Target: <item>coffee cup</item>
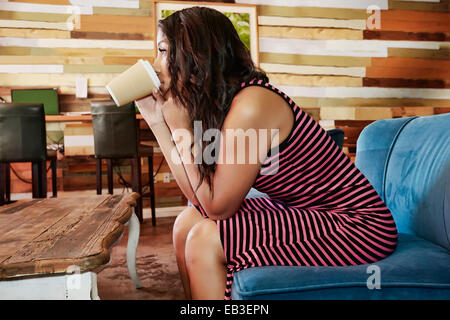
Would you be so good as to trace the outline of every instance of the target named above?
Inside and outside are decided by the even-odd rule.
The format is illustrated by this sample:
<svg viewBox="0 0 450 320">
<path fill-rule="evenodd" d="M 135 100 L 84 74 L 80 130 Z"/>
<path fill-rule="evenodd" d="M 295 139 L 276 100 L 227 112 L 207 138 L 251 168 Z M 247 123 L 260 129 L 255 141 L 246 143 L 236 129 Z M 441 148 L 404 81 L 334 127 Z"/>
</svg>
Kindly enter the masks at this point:
<svg viewBox="0 0 450 320">
<path fill-rule="evenodd" d="M 139 59 L 138 62 L 111 80 L 106 86 L 109 93 L 117 106 L 122 106 L 136 100 L 144 97 L 150 94 L 154 87 L 160 88 L 160 81 L 156 73 L 149 62 L 146 60 Z"/>
</svg>

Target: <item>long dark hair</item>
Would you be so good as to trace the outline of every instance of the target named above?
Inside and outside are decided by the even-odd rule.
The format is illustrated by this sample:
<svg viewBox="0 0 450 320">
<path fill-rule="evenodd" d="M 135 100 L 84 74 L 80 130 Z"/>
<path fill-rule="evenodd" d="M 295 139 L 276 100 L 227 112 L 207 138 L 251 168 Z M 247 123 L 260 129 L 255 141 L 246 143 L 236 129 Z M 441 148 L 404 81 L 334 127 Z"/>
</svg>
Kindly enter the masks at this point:
<svg viewBox="0 0 450 320">
<path fill-rule="evenodd" d="M 159 21 L 159 27 L 169 42 L 168 60 L 171 83 L 169 88 L 173 98 L 177 99 L 187 110 L 191 118 L 192 125 L 195 120 L 201 121 L 203 132 L 211 128 L 221 129 L 226 115 L 230 107 L 232 99 L 240 88 L 240 83 L 254 79 L 261 79 L 268 82 L 266 74 L 254 65 L 249 51 L 241 40 L 231 21 L 219 11 L 205 7 L 192 7 L 175 12 L 166 18 Z M 200 174 L 200 180 L 196 190 L 206 178 L 211 191 L 213 190 L 212 182 L 216 167 L 216 162 L 209 164 L 202 161 L 198 166 Z M 211 143 L 215 144 L 215 150 L 219 150 L 220 139 L 214 139 Z M 203 146 L 202 151 L 210 143 L 206 141 L 193 141 Z M 218 151 L 214 157 L 218 157 Z"/>
</svg>

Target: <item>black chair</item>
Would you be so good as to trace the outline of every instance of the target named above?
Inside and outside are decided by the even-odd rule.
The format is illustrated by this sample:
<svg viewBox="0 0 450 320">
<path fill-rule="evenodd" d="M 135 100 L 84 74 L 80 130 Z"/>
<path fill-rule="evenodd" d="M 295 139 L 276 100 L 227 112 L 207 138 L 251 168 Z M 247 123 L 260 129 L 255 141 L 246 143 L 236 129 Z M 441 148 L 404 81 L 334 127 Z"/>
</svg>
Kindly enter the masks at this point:
<svg viewBox="0 0 450 320">
<path fill-rule="evenodd" d="M 57 158 L 56 151 L 47 150 L 46 145 L 46 127 L 43 103 L 0 103 L 0 206 L 10 201 L 10 163 L 17 162 L 31 162 L 32 170 L 32 198 L 47 198 L 47 177 L 46 161 L 49 160 L 51 164 L 52 174 L 52 186 L 53 196 L 57 197 L 56 162 Z"/>
<path fill-rule="evenodd" d="M 136 214 L 142 224 L 143 221 L 142 191 L 141 172 L 141 158 L 145 156 L 148 160 L 148 170 L 150 191 L 149 194 L 151 203 L 152 217 L 152 225 L 156 226 L 155 205 L 155 198 L 153 172 L 153 147 L 141 145 L 139 141 L 139 130 L 136 118 L 136 111 L 134 102 L 118 108 L 113 101 L 108 100 L 106 101 L 95 101 L 91 102 L 91 107 L 94 137 L 94 146 L 96 162 L 97 194 L 101 194 L 102 190 L 102 159 L 107 159 L 107 165 L 108 189 L 109 194 L 113 194 L 113 159 L 131 159 L 132 191 L 137 192 L 142 196 L 137 200 Z"/>
<path fill-rule="evenodd" d="M 339 146 L 340 149 L 342 149 L 344 140 L 344 130 L 337 128 L 333 129 L 327 130 L 327 132 L 331 137 L 335 143 Z"/>
</svg>

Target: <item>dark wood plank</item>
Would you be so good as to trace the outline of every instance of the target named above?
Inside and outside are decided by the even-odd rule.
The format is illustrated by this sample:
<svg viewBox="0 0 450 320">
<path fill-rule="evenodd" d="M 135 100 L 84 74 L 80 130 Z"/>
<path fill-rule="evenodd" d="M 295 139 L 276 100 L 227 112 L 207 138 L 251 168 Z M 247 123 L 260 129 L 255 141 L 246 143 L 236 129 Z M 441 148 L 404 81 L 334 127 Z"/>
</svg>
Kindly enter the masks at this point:
<svg viewBox="0 0 450 320">
<path fill-rule="evenodd" d="M 374 87 L 397 88 L 446 88 L 446 83 L 444 80 L 436 79 L 413 79 L 391 78 L 375 78 L 363 77 L 363 87 Z"/>
<path fill-rule="evenodd" d="M 151 34 L 147 33 L 120 33 L 98 32 L 90 32 L 74 31 L 70 32 L 71 38 L 78 39 L 104 39 L 127 40 L 152 40 L 153 38 Z"/>
<path fill-rule="evenodd" d="M 363 30 L 363 40 L 392 40 L 415 41 L 440 41 L 444 42 L 446 41 L 450 41 L 450 33 L 446 32 L 437 32 L 433 33 L 429 32 L 415 32 L 393 31 L 389 31 L 367 30 Z"/>
<path fill-rule="evenodd" d="M 27 232 L 28 236 L 22 240 L 20 247 L 8 258 L 4 260 L 5 255 L 1 250 L 4 246 L 0 246 L 0 279 L 18 275 L 28 275 L 64 273 L 70 265 L 78 265 L 82 271 L 92 270 L 109 261 L 110 247 L 120 236 L 123 231 L 123 224 L 127 222 L 133 212 L 130 206 L 134 206 L 139 195 L 135 193 L 130 194 L 110 196 L 111 195 L 74 198 L 50 198 L 18 212 L 28 212 L 38 217 L 40 212 L 42 225 L 30 228 L 35 232 Z M 17 235 L 9 241 L 13 245 L 21 239 Z M 4 240 L 4 235 L 0 234 L 0 241 Z M 56 216 L 53 220 L 49 217 Z M 15 214 L 5 216 L 10 217 Z"/>
<path fill-rule="evenodd" d="M 3 214 L 11 214 L 21 210 L 30 206 L 31 206 L 37 202 L 42 201 L 41 199 L 35 199 L 31 200 L 27 200 L 13 203 L 11 205 L 0 208 L 0 215 Z"/>
<path fill-rule="evenodd" d="M 40 250 L 46 245 L 47 241 L 41 241 L 44 234 L 56 224 L 64 224 L 64 217 L 71 214 L 77 217 L 84 210 L 80 203 L 88 207 L 101 203 L 104 199 L 99 198 L 95 199 L 83 198 L 76 201 L 70 198 L 64 198 L 60 199 L 52 198 L 47 200 L 43 200 L 32 205 L 4 218 L 2 222 L 8 225 L 10 230 L 0 234 L 0 255 L 9 255 L 9 258 L 3 263 L 15 263 L 35 259 Z M 53 234 L 50 238 L 51 242 L 60 234 Z M 6 219 L 11 216 L 11 223 Z M 33 247 L 34 242 L 39 244 Z M 67 222 L 68 226 L 74 225 Z"/>
</svg>

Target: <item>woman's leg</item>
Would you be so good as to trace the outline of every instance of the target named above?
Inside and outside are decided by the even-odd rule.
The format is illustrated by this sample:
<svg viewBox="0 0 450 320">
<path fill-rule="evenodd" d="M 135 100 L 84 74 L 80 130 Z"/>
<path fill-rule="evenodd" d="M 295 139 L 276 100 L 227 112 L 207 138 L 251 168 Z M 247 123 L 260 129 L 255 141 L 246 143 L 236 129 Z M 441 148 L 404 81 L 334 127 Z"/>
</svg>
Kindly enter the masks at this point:
<svg viewBox="0 0 450 320">
<path fill-rule="evenodd" d="M 193 299 L 213 299 L 220 300 L 224 299 L 226 284 L 226 277 L 227 273 L 226 264 L 226 260 L 217 226 L 215 222 L 209 219 L 205 219 L 195 224 L 189 233 L 186 242 L 185 255 L 185 259 L 190 286 L 191 294 Z"/>
<path fill-rule="evenodd" d="M 174 224 L 173 229 L 173 244 L 175 251 L 176 255 L 177 263 L 185 293 L 186 299 L 191 299 L 191 294 L 188 275 L 187 276 L 185 257 L 185 249 L 186 239 L 193 226 L 197 223 L 205 219 L 201 214 L 195 207 L 189 206 L 180 213 L 177 217 Z"/>
</svg>

